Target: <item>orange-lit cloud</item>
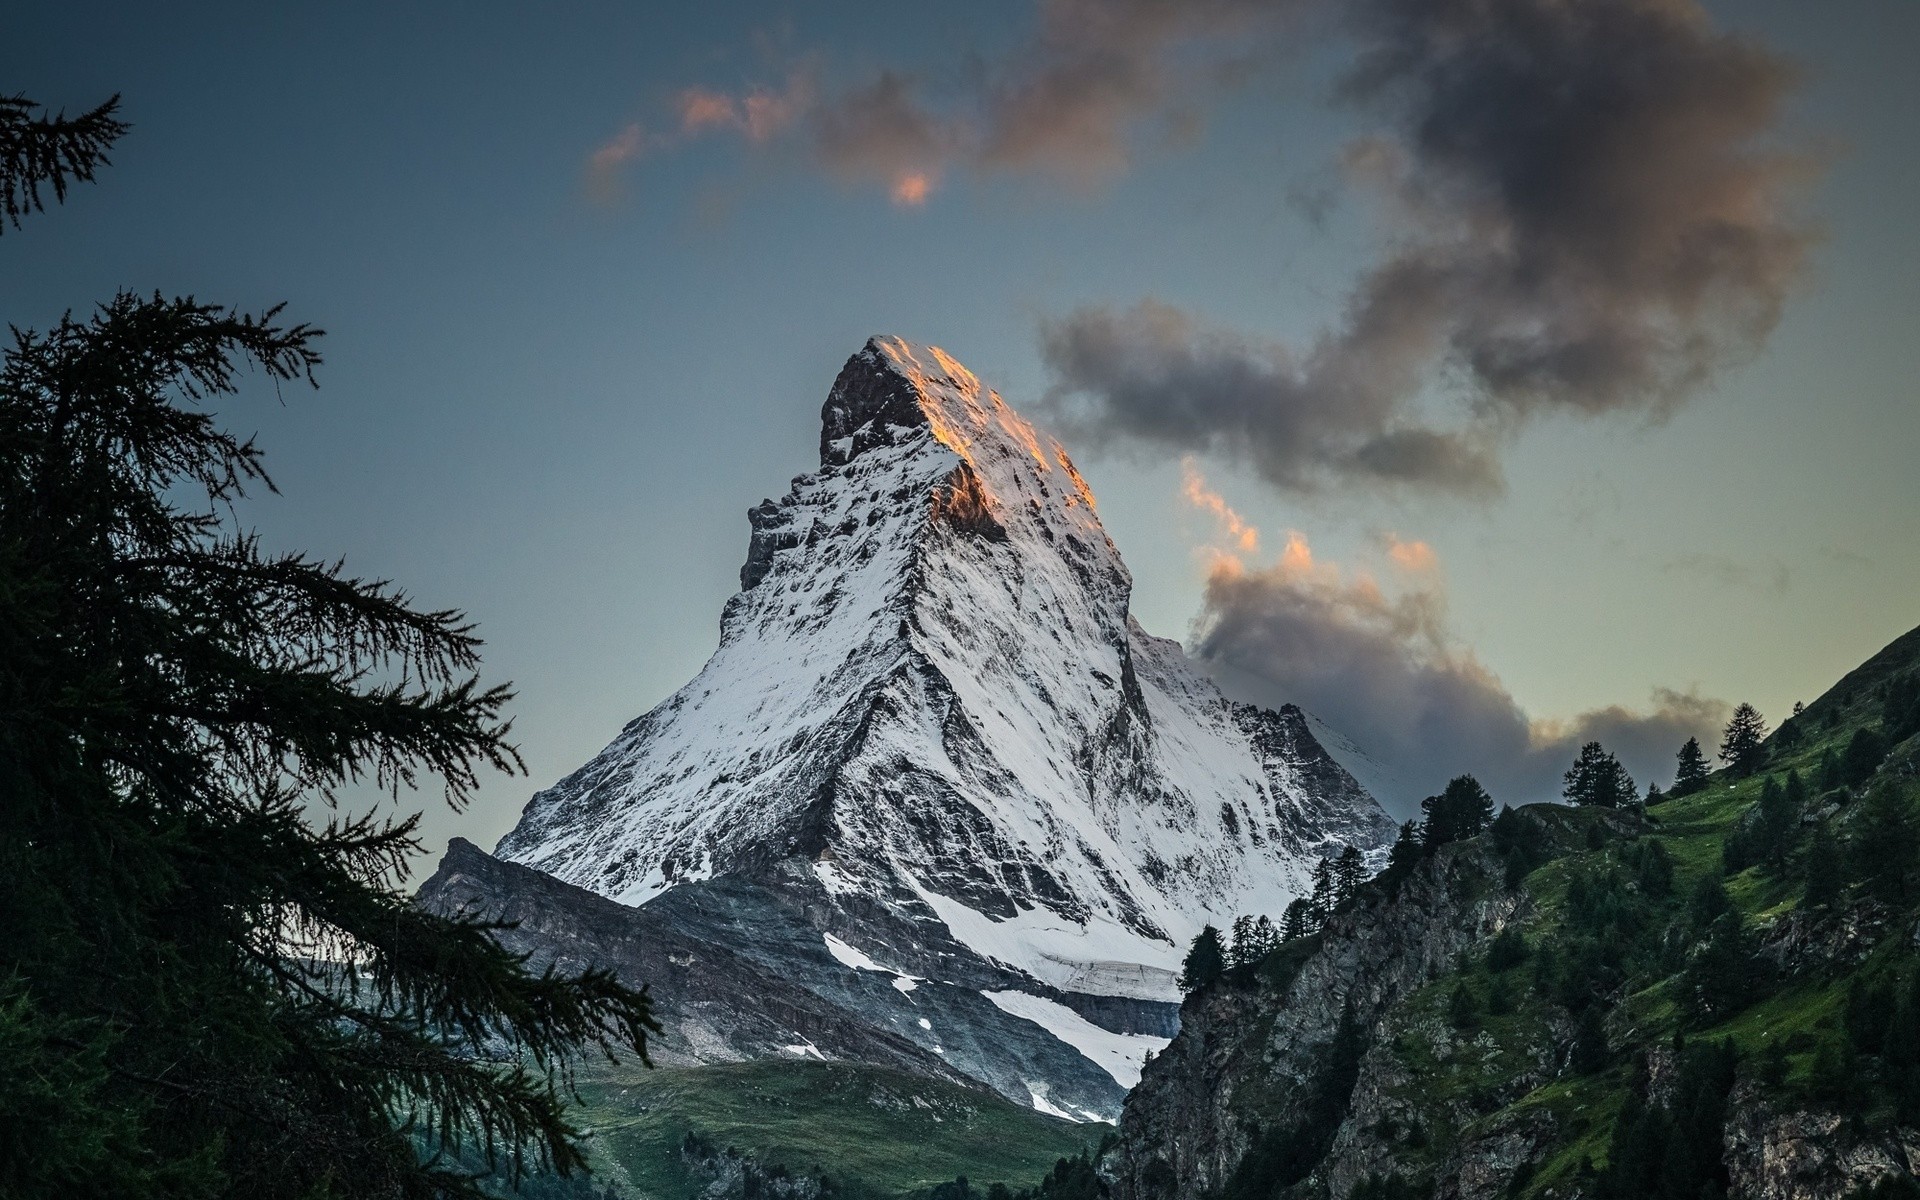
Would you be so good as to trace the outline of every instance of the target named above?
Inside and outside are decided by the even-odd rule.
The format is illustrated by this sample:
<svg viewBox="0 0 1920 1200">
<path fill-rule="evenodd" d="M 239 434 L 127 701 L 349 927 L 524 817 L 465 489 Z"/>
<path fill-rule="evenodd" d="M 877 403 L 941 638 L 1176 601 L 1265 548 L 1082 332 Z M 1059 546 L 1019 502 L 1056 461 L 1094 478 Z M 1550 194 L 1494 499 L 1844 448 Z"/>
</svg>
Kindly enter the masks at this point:
<svg viewBox="0 0 1920 1200">
<path fill-rule="evenodd" d="M 1421 574 L 1431 572 L 1437 568 L 1438 560 L 1431 546 L 1423 541 L 1402 539 L 1396 534 L 1390 531 L 1383 535 L 1385 552 L 1395 566 L 1408 573 Z"/>
<path fill-rule="evenodd" d="M 1219 522 L 1232 545 L 1239 553 L 1250 555 L 1257 554 L 1259 547 L 1259 531 L 1230 507 L 1219 493 L 1210 488 L 1192 455 L 1182 459 L 1182 494 L 1185 500 L 1195 508 L 1211 515 Z"/>
<path fill-rule="evenodd" d="M 905 207 L 916 207 L 924 205 L 933 188 L 933 182 L 928 174 L 920 172 L 909 172 L 899 177 L 893 184 L 890 194 L 895 204 Z"/>
<path fill-rule="evenodd" d="M 639 122 L 629 124 L 613 137 L 599 146 L 590 154 L 587 169 L 587 185 L 589 196 L 600 203 L 613 199 L 618 187 L 619 173 L 624 166 L 640 158 L 657 144 Z"/>
<path fill-rule="evenodd" d="M 1224 554 L 1211 561 L 1201 615 L 1194 625 L 1195 651 L 1239 697 L 1272 706 L 1295 702 L 1325 720 L 1399 777 L 1398 790 L 1379 797 L 1403 816 L 1456 773 L 1473 772 L 1502 801 L 1517 805 L 1558 796 L 1557 781 L 1581 743 L 1597 739 L 1618 754 L 1642 782 L 1669 780 L 1675 751 L 1687 737 L 1709 735 L 1726 718 L 1727 704 L 1695 694 L 1656 688 L 1648 709 L 1608 706 L 1565 719 L 1537 719 L 1528 715 L 1491 668 L 1453 634 L 1439 558 L 1429 545 L 1388 535 L 1380 541 L 1385 556 L 1400 572 L 1389 588 L 1363 567 L 1351 569 L 1316 556 L 1302 533 L 1291 531 L 1278 561 L 1264 568 Z"/>
<path fill-rule="evenodd" d="M 730 95 L 693 86 L 681 92 L 677 101 L 681 131 L 689 135 L 697 135 L 710 129 L 737 127 L 741 121 L 739 106 Z"/>
<path fill-rule="evenodd" d="M 941 178 L 958 173 L 1032 173 L 1083 185 L 1111 178 L 1129 168 L 1137 145 L 1168 144 L 1177 135 L 1192 138 L 1205 97 L 1249 76 L 1225 69 L 1278 49 L 1282 33 L 1310 0 L 1038 0 L 1030 33 L 1007 53 L 962 76 L 923 76 L 904 63 L 877 63 L 838 87 L 816 86 L 818 64 L 810 61 L 782 87 L 718 88 L 695 84 L 676 94 L 673 125 L 682 140 L 730 132 L 756 148 L 792 139 L 820 170 L 844 183 L 881 189 L 900 205 L 922 205 Z"/>
</svg>

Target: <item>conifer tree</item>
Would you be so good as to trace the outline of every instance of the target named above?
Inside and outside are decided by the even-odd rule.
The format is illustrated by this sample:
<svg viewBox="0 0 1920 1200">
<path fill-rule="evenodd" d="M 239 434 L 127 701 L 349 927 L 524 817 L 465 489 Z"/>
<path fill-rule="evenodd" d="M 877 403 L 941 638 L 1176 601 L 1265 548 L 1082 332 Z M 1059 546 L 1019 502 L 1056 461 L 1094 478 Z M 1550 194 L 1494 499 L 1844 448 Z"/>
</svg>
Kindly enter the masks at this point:
<svg viewBox="0 0 1920 1200">
<path fill-rule="evenodd" d="M 1847 787 L 1858 786 L 1871 778 L 1886 756 L 1887 749 L 1885 739 L 1872 727 L 1861 727 L 1851 736 L 1841 757 L 1838 771 L 1840 782 Z"/>
<path fill-rule="evenodd" d="M 1334 868 L 1336 903 L 1344 906 L 1353 896 L 1364 877 L 1365 868 L 1363 857 L 1356 847 L 1348 846 L 1335 861 Z"/>
<path fill-rule="evenodd" d="M 1724 733 L 1719 759 L 1739 776 L 1747 776 L 1757 770 L 1765 756 L 1763 744 L 1767 733 L 1765 721 L 1752 704 L 1742 702 L 1736 709 Z"/>
<path fill-rule="evenodd" d="M 111 164 L 106 151 L 130 128 L 116 118 L 120 98 L 117 94 L 95 108 L 71 119 L 63 112 L 49 116 L 44 107 L 25 97 L 0 95 L 0 235 L 10 227 L 18 229 L 24 215 L 45 210 L 43 190 L 50 192 L 56 204 L 63 201 L 72 182 L 92 182 L 97 168 Z"/>
<path fill-rule="evenodd" d="M 1275 925 L 1267 915 L 1261 914 L 1254 923 L 1254 932 L 1255 942 L 1258 949 L 1258 958 L 1263 958 L 1279 946 L 1279 938 Z"/>
<path fill-rule="evenodd" d="M 1920 869 L 1920 820 L 1916 819 L 1907 787 L 1898 781 L 1884 779 L 1869 790 L 1854 825 L 1850 851 L 1850 874 L 1866 894 L 1894 906 L 1903 906 L 1916 895 L 1915 872 Z"/>
<path fill-rule="evenodd" d="M 1219 931 L 1208 923 L 1195 938 L 1184 961 L 1179 983 L 1180 988 L 1187 993 L 1198 990 L 1217 980 L 1225 971 L 1226 963 Z"/>
<path fill-rule="evenodd" d="M 1670 794 L 1677 797 L 1690 794 L 1702 787 L 1710 772 L 1710 767 L 1697 739 L 1690 737 L 1679 750 L 1676 777 Z"/>
<path fill-rule="evenodd" d="M 1823 751 L 1815 773 L 1816 786 L 1823 792 L 1844 786 L 1844 774 L 1841 767 L 1839 756 L 1831 745 Z"/>
<path fill-rule="evenodd" d="M 1801 907 L 1812 910 L 1830 908 L 1839 902 L 1844 885 L 1844 865 L 1840 848 L 1823 823 L 1817 827 L 1809 840 L 1806 853 L 1806 881 Z"/>
<path fill-rule="evenodd" d="M 1303 898 L 1294 898 L 1283 912 L 1280 933 L 1282 942 L 1290 942 L 1306 936 L 1311 932 L 1311 915 L 1309 902 Z"/>
<path fill-rule="evenodd" d="M 1585 744 L 1564 777 L 1563 797 L 1575 805 L 1617 808 L 1631 804 L 1637 797 L 1637 786 L 1617 758 L 1596 741 Z"/>
<path fill-rule="evenodd" d="M 1443 845 L 1477 835 L 1489 827 L 1494 817 L 1494 801 L 1473 775 L 1460 775 L 1451 780 L 1440 795 L 1423 800 L 1422 807 L 1425 817 L 1422 827 L 1424 849 L 1430 852 Z"/>
<path fill-rule="evenodd" d="M 1390 897 L 1397 896 L 1404 880 L 1415 869 L 1423 853 L 1420 835 L 1414 823 L 1410 821 L 1401 825 L 1395 842 L 1390 850 L 1387 865 L 1379 877 L 1380 883 Z"/>
<path fill-rule="evenodd" d="M 1336 896 L 1332 860 L 1323 857 L 1317 862 L 1312 874 L 1312 889 L 1310 899 L 1310 913 L 1316 925 L 1323 925 L 1333 913 L 1336 903 Z"/>
<path fill-rule="evenodd" d="M 1255 944 L 1254 923 L 1251 915 L 1243 914 L 1236 917 L 1232 926 L 1231 947 L 1227 956 L 1230 964 L 1237 967 L 1256 960 L 1261 955 Z"/>
<path fill-rule="evenodd" d="M 646 1051 L 649 999 L 602 971 L 532 973 L 492 937 L 499 925 L 426 913 L 400 890 L 418 818 L 324 815 L 339 788 L 364 779 L 393 794 L 437 778 L 456 809 L 469 801 L 481 771 L 518 769 L 503 713 L 511 692 L 478 682 L 479 639 L 460 612 L 419 609 L 391 584 L 348 576 L 340 564 L 266 549 L 235 522 L 234 505 L 252 490 L 273 490 L 257 447 L 227 432 L 201 405 L 235 393 L 248 368 L 275 385 L 313 381 L 320 330 L 191 300 L 121 294 L 82 321 L 64 317 L 47 333 L 16 329 L 0 361 L 0 645 L 0 1046 L 10 1084 L 0 1089 L 0 1122 L 10 1143 L 36 1148 L 0 1182 L 8 1196 L 479 1196 L 482 1189 L 454 1156 L 467 1152 L 516 1179 L 526 1167 L 584 1167 L 579 1132 L 566 1120 L 566 1065 L 583 1049 Z M 36 117 L 34 104 L 0 100 L 0 205 L 7 227 L 93 173 L 122 127 L 111 102 L 77 119 Z"/>
</svg>

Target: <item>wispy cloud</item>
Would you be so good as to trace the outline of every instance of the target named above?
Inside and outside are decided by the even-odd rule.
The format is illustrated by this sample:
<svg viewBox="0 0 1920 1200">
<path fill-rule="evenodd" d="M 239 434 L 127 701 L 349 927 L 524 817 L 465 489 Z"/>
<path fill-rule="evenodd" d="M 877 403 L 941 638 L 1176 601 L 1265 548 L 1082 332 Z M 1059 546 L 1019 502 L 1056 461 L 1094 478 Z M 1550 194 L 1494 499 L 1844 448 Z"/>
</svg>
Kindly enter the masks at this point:
<svg viewBox="0 0 1920 1200">
<path fill-rule="evenodd" d="M 839 87 L 824 87 L 815 60 L 791 72 L 782 86 L 751 85 L 737 90 L 691 85 L 676 96 L 676 141 L 722 133 L 735 134 L 754 147 L 795 144 L 815 166 L 844 183 L 877 187 L 900 205 L 924 204 L 942 179 L 961 174 L 1032 173 L 1087 186 L 1127 170 L 1145 129 L 1162 124 L 1168 133 L 1190 135 L 1198 118 L 1194 94 L 1226 82 L 1225 64 L 1255 54 L 1309 4 L 1307 0 L 1040 0 L 1029 35 L 1009 53 L 957 78 L 936 78 L 897 63 L 874 64 Z"/>
<path fill-rule="evenodd" d="M 607 202 L 617 196 L 622 169 L 645 155 L 656 142 L 638 122 L 629 124 L 591 153 L 587 165 L 587 186 L 590 197 L 599 202 Z"/>
</svg>

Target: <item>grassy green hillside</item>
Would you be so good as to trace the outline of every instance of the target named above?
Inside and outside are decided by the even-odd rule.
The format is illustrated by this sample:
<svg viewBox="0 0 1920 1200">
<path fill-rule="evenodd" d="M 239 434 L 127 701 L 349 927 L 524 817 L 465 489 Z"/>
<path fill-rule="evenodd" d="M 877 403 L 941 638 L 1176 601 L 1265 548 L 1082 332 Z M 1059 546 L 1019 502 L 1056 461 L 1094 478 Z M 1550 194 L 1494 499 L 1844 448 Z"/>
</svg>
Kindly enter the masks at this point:
<svg viewBox="0 0 1920 1200">
<path fill-rule="evenodd" d="M 1062 1122 L 994 1095 L 874 1067 L 843 1063 L 765 1061 L 702 1067 L 648 1070 L 637 1065 L 588 1066 L 578 1082 L 584 1103 L 575 1119 L 591 1130 L 596 1188 L 613 1185 L 624 1195 L 690 1200 L 699 1185 L 681 1149 L 690 1133 L 717 1150 L 738 1149 L 766 1168 L 829 1179 L 831 1190 L 843 1196 L 909 1197 L 962 1174 L 981 1184 L 1002 1180 L 1017 1187 L 1039 1179 L 1060 1158 L 1087 1150 L 1107 1128 Z"/>
</svg>

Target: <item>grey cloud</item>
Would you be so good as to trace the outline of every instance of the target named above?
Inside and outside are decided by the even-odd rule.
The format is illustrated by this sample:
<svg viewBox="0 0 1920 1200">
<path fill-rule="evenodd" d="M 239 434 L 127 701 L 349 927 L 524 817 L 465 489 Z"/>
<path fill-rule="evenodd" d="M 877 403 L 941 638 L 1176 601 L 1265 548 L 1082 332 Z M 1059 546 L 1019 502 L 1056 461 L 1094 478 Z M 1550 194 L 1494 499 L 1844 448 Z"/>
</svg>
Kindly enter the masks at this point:
<svg viewBox="0 0 1920 1200">
<path fill-rule="evenodd" d="M 1397 775 L 1405 790 L 1380 798 L 1403 817 L 1415 812 L 1418 801 L 1461 772 L 1474 773 L 1501 802 L 1517 804 L 1559 797 L 1560 777 L 1584 741 L 1599 740 L 1620 757 L 1639 783 L 1670 783 L 1675 753 L 1688 736 L 1712 737 L 1727 717 L 1729 705 L 1693 694 L 1657 689 L 1647 710 L 1607 707 L 1555 722 L 1532 719 L 1493 673 L 1470 652 L 1454 647 L 1446 628 L 1444 595 L 1435 587 L 1391 598 L 1372 585 L 1282 568 L 1252 572 L 1226 567 L 1213 572 L 1195 631 L 1195 650 L 1232 693 L 1263 704 L 1298 703 L 1352 739 Z"/>
<path fill-rule="evenodd" d="M 1299 361 L 1283 346 L 1200 325 L 1180 311 L 1153 300 L 1127 310 L 1091 309 L 1040 324 L 1041 351 L 1057 381 L 1048 399 L 1054 419 L 1077 440 L 1097 443 L 1124 436 L 1251 461 L 1273 484 L 1301 490 L 1352 479 L 1436 487 L 1475 495 L 1499 491 L 1498 465 L 1482 434 L 1439 431 L 1412 425 L 1400 413 L 1401 395 L 1413 388 L 1433 343 L 1432 321 L 1419 306 L 1373 305 L 1356 324 Z"/>
<path fill-rule="evenodd" d="M 1363 0 L 1340 10 L 1360 53 L 1340 95 L 1384 124 L 1349 150 L 1348 175 L 1385 198 L 1390 250 L 1359 279 L 1343 314 L 1304 354 L 1196 324 L 1152 303 L 1127 313 L 1091 308 L 1042 324 L 1041 345 L 1064 421 L 1183 450 L 1225 450 L 1288 489 L 1387 480 L 1483 495 L 1498 486 L 1493 447 L 1522 420 L 1545 409 L 1659 417 L 1764 343 L 1803 267 L 1815 234 L 1788 211 L 1792 186 L 1811 165 L 1770 145 L 1795 73 L 1782 58 L 1751 40 L 1716 30 L 1694 0 Z M 1459 402 L 1453 428 L 1424 428 L 1415 399 L 1437 382 Z M 1151 333 L 1116 366 L 1095 365 L 1083 350 L 1113 332 Z"/>
</svg>

